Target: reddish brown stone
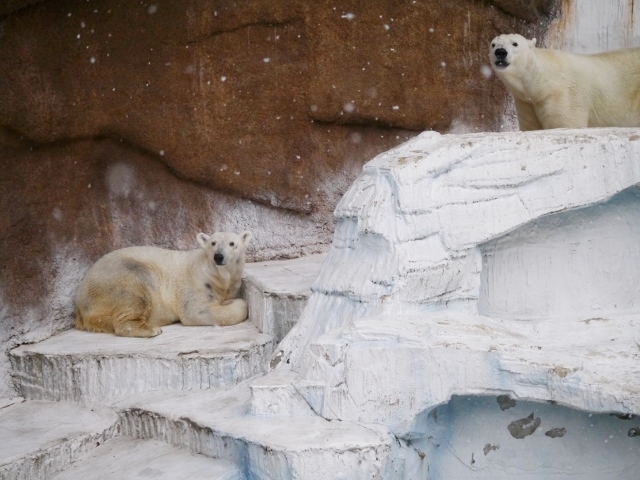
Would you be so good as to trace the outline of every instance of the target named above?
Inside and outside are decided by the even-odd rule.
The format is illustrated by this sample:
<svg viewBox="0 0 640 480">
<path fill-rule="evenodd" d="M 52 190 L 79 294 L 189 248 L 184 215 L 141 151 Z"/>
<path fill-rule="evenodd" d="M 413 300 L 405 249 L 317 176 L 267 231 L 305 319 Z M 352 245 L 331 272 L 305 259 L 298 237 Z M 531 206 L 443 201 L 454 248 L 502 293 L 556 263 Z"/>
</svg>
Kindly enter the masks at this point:
<svg viewBox="0 0 640 480">
<path fill-rule="evenodd" d="M 507 13 L 531 23 L 536 22 L 546 23 L 548 20 L 559 12 L 560 4 L 560 0 L 490 0 L 497 6 Z"/>
<path fill-rule="evenodd" d="M 496 129 L 504 107 L 503 87 L 480 74 L 486 55 L 485 43 L 496 33 L 517 28 L 516 21 L 481 2 L 367 2 L 366 8 L 358 2 L 342 2 L 340 9 L 328 1 L 252 2 L 158 2 L 152 6 L 124 0 L 106 0 L 87 2 L 45 2 L 8 17 L 0 45 L 0 90 L 7 93 L 0 100 L 3 125 L 40 144 L 98 137 L 120 138 L 165 163 L 176 175 L 242 197 L 306 213 L 320 207 L 324 193 L 315 187 L 342 170 L 345 161 L 365 162 L 372 154 L 396 143 L 388 138 L 369 149 L 370 142 L 354 142 L 343 132 L 331 131 L 326 124 L 391 127 L 417 131 L 428 129 L 446 130 L 454 121 L 479 130 Z"/>
</svg>

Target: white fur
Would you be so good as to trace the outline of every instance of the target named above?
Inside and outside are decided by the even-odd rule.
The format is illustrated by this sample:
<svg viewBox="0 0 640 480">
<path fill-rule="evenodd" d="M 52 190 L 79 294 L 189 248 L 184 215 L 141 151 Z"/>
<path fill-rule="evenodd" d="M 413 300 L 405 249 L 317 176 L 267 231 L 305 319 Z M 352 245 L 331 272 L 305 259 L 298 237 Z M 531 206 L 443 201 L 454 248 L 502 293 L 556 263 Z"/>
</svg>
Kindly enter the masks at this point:
<svg viewBox="0 0 640 480">
<path fill-rule="evenodd" d="M 239 323 L 247 318 L 247 308 L 244 300 L 236 298 L 240 289 L 245 260 L 246 247 L 252 237 L 250 232 L 240 233 L 219 232 L 209 236 L 203 233 L 196 235 L 200 248 L 189 251 L 176 251 L 147 246 L 125 248 L 111 252 L 100 259 L 90 268 L 81 283 L 76 298 L 76 328 L 92 331 L 115 333 L 122 336 L 150 337 L 161 333 L 160 326 L 179 321 L 186 325 L 230 325 Z"/>
<path fill-rule="evenodd" d="M 536 39 L 529 40 L 517 33 L 497 36 L 490 44 L 490 59 L 493 70 L 514 97 L 520 130 L 532 130 L 562 128 L 610 127 L 640 127 L 640 48 L 590 55 L 580 55 L 558 50 L 536 48 Z M 497 49 L 504 49 L 508 54 L 506 58 L 507 66 L 498 66 Z"/>
</svg>

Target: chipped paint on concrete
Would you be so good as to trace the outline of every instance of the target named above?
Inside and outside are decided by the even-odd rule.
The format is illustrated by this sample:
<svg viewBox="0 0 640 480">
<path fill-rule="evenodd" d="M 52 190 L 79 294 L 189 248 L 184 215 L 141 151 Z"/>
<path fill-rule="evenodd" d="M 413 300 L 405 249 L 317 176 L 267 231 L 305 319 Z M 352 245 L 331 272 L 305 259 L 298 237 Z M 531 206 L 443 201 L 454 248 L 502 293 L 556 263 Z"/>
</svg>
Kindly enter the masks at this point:
<svg viewBox="0 0 640 480">
<path fill-rule="evenodd" d="M 562 4 L 561 15 L 551 24 L 547 39 L 547 47 L 558 48 L 578 53 L 592 53 L 640 46 L 640 0 L 600 0 L 594 1 L 572 0 L 563 0 Z"/>
</svg>

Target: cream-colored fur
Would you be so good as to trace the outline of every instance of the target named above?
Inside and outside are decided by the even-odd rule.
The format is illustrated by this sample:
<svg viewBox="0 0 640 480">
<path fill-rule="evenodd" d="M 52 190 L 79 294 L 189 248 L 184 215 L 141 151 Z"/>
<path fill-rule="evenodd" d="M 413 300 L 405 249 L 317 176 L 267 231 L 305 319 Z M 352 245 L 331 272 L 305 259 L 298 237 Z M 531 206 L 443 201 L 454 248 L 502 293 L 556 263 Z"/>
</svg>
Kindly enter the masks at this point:
<svg viewBox="0 0 640 480">
<path fill-rule="evenodd" d="M 125 248 L 111 252 L 100 259 L 89 269 L 82 281 L 76 297 L 76 328 L 96 332 L 112 332 L 119 336 L 138 337 L 151 337 L 161 333 L 161 326 L 179 321 L 186 325 L 234 325 L 247 319 L 247 308 L 244 300 L 238 298 L 245 261 L 246 247 L 251 238 L 251 232 L 240 233 L 218 232 L 210 236 L 203 233 L 197 235 L 199 248 L 189 251 L 176 251 L 147 246 Z"/>
<path fill-rule="evenodd" d="M 589 55 L 580 55 L 558 50 L 535 48 L 536 39 L 529 40 L 518 34 L 497 36 L 490 44 L 490 59 L 493 70 L 514 97 L 520 130 L 532 130 L 562 128 L 613 127 L 640 127 L 640 48 Z"/>
</svg>

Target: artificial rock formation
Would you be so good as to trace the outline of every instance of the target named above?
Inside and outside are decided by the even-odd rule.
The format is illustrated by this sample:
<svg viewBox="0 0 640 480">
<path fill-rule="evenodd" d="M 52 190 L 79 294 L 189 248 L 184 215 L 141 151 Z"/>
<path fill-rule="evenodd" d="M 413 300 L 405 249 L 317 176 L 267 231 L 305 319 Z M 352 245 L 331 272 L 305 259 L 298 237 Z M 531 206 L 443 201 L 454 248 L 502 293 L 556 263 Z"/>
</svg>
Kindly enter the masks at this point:
<svg viewBox="0 0 640 480">
<path fill-rule="evenodd" d="M 422 454 L 433 476 L 505 479 L 552 470 L 561 478 L 635 478 L 638 465 L 636 427 L 640 406 L 640 320 L 640 274 L 637 267 L 640 260 L 640 135 L 637 129 L 558 130 L 537 132 L 449 135 L 426 132 L 370 161 L 336 209 L 337 225 L 334 240 L 301 317 L 270 361 L 273 371 L 254 390 L 254 411 L 263 415 L 316 414 L 326 419 L 383 425 Z"/>
<path fill-rule="evenodd" d="M 284 340 L 272 362 L 280 370 L 293 370 L 299 376 L 292 383 L 316 412 L 327 418 L 385 424 L 399 437 L 420 436 L 423 415 L 455 394 L 510 392 L 523 399 L 551 400 L 588 411 L 640 414 L 638 354 L 638 313 L 640 201 L 636 185 L 640 183 L 640 136 L 637 129 L 561 130 L 503 134 L 440 135 L 429 131 L 371 161 L 336 209 L 337 227 L 333 243 L 300 321 Z"/>
</svg>

